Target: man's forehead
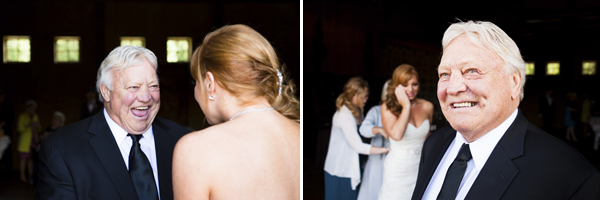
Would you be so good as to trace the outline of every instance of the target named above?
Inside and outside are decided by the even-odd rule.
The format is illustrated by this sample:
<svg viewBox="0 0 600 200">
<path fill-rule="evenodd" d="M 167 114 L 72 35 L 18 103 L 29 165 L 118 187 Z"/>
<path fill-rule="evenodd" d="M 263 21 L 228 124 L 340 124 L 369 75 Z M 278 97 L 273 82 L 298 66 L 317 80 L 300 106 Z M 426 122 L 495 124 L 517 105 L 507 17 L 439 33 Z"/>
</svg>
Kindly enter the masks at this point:
<svg viewBox="0 0 600 200">
<path fill-rule="evenodd" d="M 135 67 L 140 67 L 140 65 L 134 65 L 136 66 L 132 66 L 125 69 L 113 69 L 113 75 L 115 81 L 127 81 L 144 80 L 151 79 L 151 81 L 157 81 L 158 79 L 156 72 L 152 67 L 145 67 L 141 70 L 145 70 L 143 72 L 137 71 L 131 71 L 127 69 L 131 69 Z"/>
<path fill-rule="evenodd" d="M 476 46 L 476 47 L 468 49 L 471 51 L 462 51 L 463 49 L 448 49 L 442 56 L 438 69 L 456 68 L 471 67 L 483 67 L 488 66 L 495 63 L 504 61 L 494 52 L 486 48 Z"/>
</svg>

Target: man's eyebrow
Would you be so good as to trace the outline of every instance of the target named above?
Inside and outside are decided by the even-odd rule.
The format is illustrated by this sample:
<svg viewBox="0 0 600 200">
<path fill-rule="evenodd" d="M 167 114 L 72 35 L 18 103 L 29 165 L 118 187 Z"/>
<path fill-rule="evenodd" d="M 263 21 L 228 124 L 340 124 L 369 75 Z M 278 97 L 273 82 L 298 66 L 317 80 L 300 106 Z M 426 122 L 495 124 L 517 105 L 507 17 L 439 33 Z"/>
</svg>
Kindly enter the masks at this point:
<svg viewBox="0 0 600 200">
<path fill-rule="evenodd" d="M 479 66 L 483 63 L 478 60 L 466 60 L 464 61 L 454 62 L 453 61 L 452 66 L 457 66 L 463 68 L 461 67 Z M 449 64 L 445 64 L 441 62 L 440 63 L 436 69 L 439 70 L 440 67 L 447 67 L 448 65 Z"/>
</svg>

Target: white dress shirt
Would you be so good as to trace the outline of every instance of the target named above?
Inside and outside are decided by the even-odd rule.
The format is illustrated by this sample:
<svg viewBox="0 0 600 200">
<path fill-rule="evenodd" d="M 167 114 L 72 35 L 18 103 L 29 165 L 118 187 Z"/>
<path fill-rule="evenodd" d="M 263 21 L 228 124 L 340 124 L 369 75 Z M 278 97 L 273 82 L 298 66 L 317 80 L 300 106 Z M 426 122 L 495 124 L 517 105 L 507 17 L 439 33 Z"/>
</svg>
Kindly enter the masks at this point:
<svg viewBox="0 0 600 200">
<path fill-rule="evenodd" d="M 354 191 L 361 180 L 359 157 L 359 154 L 369 154 L 371 147 L 371 145 L 363 143 L 359 135 L 356 121 L 350 110 L 345 105 L 333 115 L 332 126 L 329 145 L 324 167 L 325 171 L 334 176 L 351 179 L 351 186 Z"/>
<path fill-rule="evenodd" d="M 105 107 L 103 111 L 106 120 L 112 133 L 118 145 L 127 169 L 129 169 L 129 155 L 133 142 L 130 136 L 127 136 L 128 132 L 126 131 L 112 120 L 108 114 Z M 140 147 L 148 159 L 153 170 L 153 173 L 158 193 L 160 200 L 160 190 L 158 178 L 157 163 L 155 147 L 155 143 L 153 135 L 152 125 L 148 130 L 142 134 L 144 136 L 139 140 Z"/>
<path fill-rule="evenodd" d="M 439 163 L 425 192 L 422 199 L 431 200 L 435 200 L 437 197 L 440 191 L 447 173 L 448 169 L 456 157 L 461 147 L 464 143 L 468 143 L 473 158 L 468 162 L 467 167 L 457 194 L 456 198 L 461 200 L 465 198 L 470 189 L 489 157 L 496 145 L 516 118 L 518 112 L 517 108 L 504 122 L 494 129 L 473 142 L 469 143 L 466 140 L 459 132 L 457 132 L 455 138 Z"/>
</svg>

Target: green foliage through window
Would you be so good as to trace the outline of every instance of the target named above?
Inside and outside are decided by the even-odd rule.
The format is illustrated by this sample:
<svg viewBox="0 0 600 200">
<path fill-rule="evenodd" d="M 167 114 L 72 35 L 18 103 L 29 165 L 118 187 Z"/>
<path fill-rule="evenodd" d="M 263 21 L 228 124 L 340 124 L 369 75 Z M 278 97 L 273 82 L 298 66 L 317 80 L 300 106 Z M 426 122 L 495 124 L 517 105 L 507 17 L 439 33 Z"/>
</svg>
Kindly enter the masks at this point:
<svg viewBox="0 0 600 200">
<path fill-rule="evenodd" d="M 130 46 L 138 46 L 145 47 L 145 39 L 142 37 L 121 37 L 121 41 L 120 45 L 123 46 L 129 45 Z"/>
<path fill-rule="evenodd" d="M 167 62 L 171 63 L 182 62 L 188 62 L 191 53 L 190 46 L 191 42 L 191 38 L 168 38 L 167 43 Z"/>
<path fill-rule="evenodd" d="M 55 45 L 55 62 L 79 62 L 79 38 L 77 37 L 57 37 Z"/>
<path fill-rule="evenodd" d="M 526 65 L 526 75 L 534 75 L 535 71 L 535 66 L 534 62 L 527 62 Z"/>
<path fill-rule="evenodd" d="M 547 64 L 546 71 L 546 75 L 560 75 L 560 63 L 558 62 L 548 62 Z"/>
<path fill-rule="evenodd" d="M 3 45 L 4 49 L 3 61 L 4 63 L 11 62 L 31 62 L 31 47 L 30 40 L 28 36 L 5 36 Z"/>
<path fill-rule="evenodd" d="M 595 75 L 596 73 L 596 62 L 594 61 L 583 61 L 582 64 L 582 75 Z"/>
</svg>

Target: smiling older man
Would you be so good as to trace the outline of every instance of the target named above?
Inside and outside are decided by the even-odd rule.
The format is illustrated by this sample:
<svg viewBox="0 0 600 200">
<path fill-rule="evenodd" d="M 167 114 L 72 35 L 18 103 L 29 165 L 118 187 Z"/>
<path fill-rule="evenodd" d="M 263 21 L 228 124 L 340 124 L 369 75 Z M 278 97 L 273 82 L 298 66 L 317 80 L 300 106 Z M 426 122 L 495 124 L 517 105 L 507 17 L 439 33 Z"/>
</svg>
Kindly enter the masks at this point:
<svg viewBox="0 0 600 200">
<path fill-rule="evenodd" d="M 36 199 L 173 199 L 171 171 L 173 149 L 178 139 L 190 131 L 171 121 L 156 117 L 160 107 L 160 88 L 156 72 L 157 62 L 154 53 L 143 47 L 122 46 L 114 49 L 101 64 L 97 78 L 97 89 L 101 93 L 100 100 L 104 102 L 105 110 L 91 117 L 61 128 L 43 141 L 40 150 L 40 158 L 41 162 Z"/>
<path fill-rule="evenodd" d="M 438 70 L 439 79 L 437 94 L 442 112 L 451 125 L 431 135 L 424 144 L 416 187 L 412 199 L 591 199 L 600 199 L 600 173 L 581 155 L 561 141 L 531 124 L 517 108 L 523 98 L 523 90 L 525 79 L 525 65 L 516 44 L 503 30 L 489 22 L 457 22 L 449 27 L 443 37 L 443 54 Z"/>
</svg>

